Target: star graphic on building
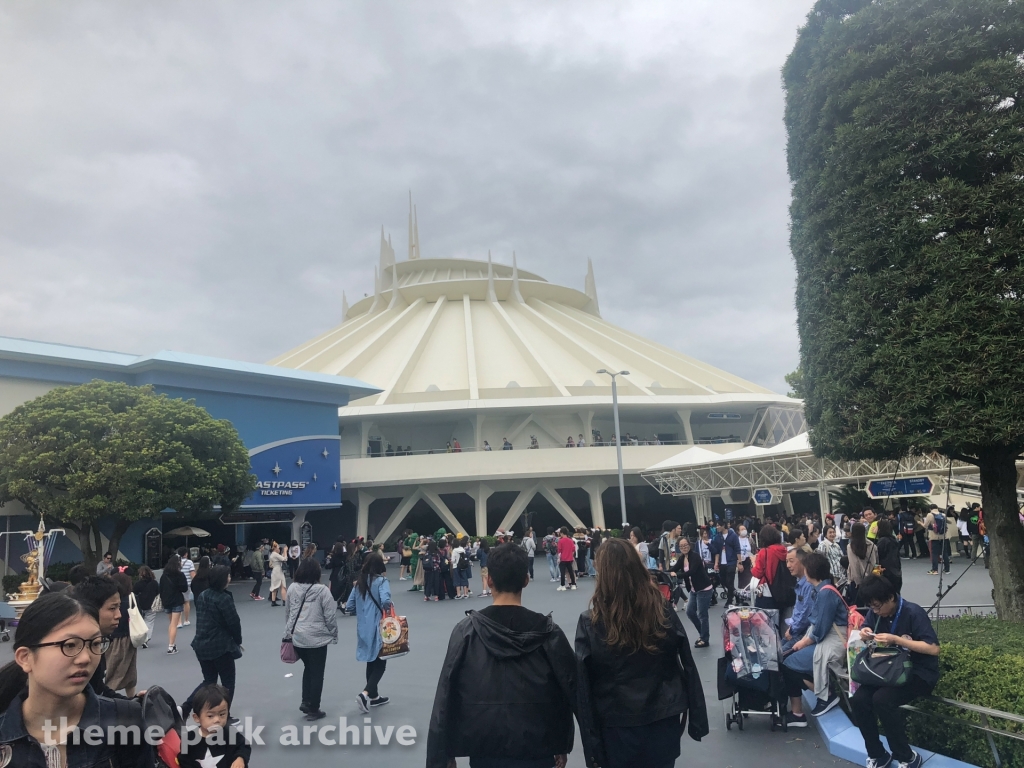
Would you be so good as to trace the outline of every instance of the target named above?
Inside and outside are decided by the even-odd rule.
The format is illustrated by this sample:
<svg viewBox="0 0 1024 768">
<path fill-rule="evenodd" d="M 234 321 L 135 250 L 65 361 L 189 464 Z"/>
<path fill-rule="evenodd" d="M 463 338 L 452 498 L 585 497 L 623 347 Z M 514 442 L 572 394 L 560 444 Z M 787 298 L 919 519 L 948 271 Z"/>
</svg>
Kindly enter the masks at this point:
<svg viewBox="0 0 1024 768">
<path fill-rule="evenodd" d="M 297 466 L 301 468 L 302 467 L 304 463 L 301 457 L 301 455 L 296 462 Z"/>
<path fill-rule="evenodd" d="M 335 481 L 335 483 L 333 483 L 333 490 L 337 490 L 338 489 L 338 485 Z"/>
<path fill-rule="evenodd" d="M 223 759 L 224 755 L 214 757 L 208 746 L 205 757 L 197 762 L 201 768 L 218 768 L 218 763 Z"/>
<path fill-rule="evenodd" d="M 275 467 L 271 470 L 275 475 L 275 477 L 279 475 L 282 470 L 281 469 L 278 462 L 275 462 Z"/>
<path fill-rule="evenodd" d="M 327 459 L 329 455 L 329 453 L 326 447 L 325 447 L 322 453 L 323 458 Z"/>
<path fill-rule="evenodd" d="M 316 473 L 314 473 L 312 478 L 314 482 L 316 482 L 318 478 Z"/>
</svg>

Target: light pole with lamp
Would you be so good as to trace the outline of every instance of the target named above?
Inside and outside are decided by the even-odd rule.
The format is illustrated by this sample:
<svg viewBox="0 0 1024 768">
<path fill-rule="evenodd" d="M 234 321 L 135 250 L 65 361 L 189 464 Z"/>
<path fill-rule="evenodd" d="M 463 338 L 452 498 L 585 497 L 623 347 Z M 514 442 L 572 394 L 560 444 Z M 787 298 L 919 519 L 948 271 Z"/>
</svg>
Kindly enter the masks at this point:
<svg viewBox="0 0 1024 768">
<path fill-rule="evenodd" d="M 619 492 L 622 517 L 622 524 L 624 532 L 628 527 L 624 488 L 623 469 L 621 449 L 621 439 L 618 410 L 616 376 L 621 375 L 629 375 L 628 371 L 611 372 L 605 369 L 600 369 L 596 373 L 609 375 L 612 380 L 613 416 L 615 434 L 618 471 Z"/>
</svg>

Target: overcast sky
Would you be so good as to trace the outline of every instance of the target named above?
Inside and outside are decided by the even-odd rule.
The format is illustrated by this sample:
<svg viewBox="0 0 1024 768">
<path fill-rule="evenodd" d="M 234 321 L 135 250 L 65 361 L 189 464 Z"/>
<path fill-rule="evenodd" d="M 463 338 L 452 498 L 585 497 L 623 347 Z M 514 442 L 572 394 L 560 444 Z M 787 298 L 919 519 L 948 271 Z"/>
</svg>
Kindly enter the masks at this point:
<svg viewBox="0 0 1024 768">
<path fill-rule="evenodd" d="M 372 290 L 381 224 L 391 233 L 399 258 L 405 258 L 408 189 L 417 201 L 422 255 L 510 260 L 514 248 L 521 267 L 582 290 L 588 256 L 593 260 L 604 318 L 780 392 L 798 359 L 787 208 L 789 200 L 780 69 L 813 0 L 637 0 L 633 2 L 273 2 L 45 2 L 10 0 L 0 10 L 0 335 L 144 353 L 167 349 L 256 361 L 267 360 L 340 322 L 342 289 L 352 303 Z"/>
</svg>

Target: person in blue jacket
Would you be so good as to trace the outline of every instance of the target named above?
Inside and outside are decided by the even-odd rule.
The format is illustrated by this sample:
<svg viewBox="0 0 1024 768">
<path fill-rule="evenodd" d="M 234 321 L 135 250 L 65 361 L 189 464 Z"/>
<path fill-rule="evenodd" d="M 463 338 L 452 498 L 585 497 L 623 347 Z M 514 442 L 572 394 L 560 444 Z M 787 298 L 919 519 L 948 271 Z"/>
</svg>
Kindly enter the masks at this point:
<svg viewBox="0 0 1024 768">
<path fill-rule="evenodd" d="M 740 544 L 739 537 L 733 529 L 732 519 L 728 519 L 719 526 L 717 535 L 712 539 L 711 550 L 715 569 L 727 593 L 726 598 L 726 605 L 732 604 L 735 590 L 735 579 L 738 566 L 742 567 L 740 560 Z"/>
<path fill-rule="evenodd" d="M 380 624 L 384 610 L 392 606 L 391 592 L 383 559 L 379 553 L 374 552 L 367 555 L 359 574 L 355 589 L 350 594 L 346 608 L 347 613 L 357 616 L 357 661 L 366 663 L 366 687 L 357 697 L 357 703 L 364 713 L 368 713 L 371 707 L 378 707 L 388 703 L 389 697 L 379 695 L 378 686 L 386 668 L 386 660 L 379 658 L 383 643 L 380 631 Z"/>
</svg>

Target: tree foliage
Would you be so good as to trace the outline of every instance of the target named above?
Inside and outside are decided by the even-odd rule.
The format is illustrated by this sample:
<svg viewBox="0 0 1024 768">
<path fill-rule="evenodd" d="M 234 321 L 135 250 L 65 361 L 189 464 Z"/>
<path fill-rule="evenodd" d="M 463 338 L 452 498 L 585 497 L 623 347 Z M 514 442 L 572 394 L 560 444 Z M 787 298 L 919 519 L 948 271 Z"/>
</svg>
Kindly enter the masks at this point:
<svg viewBox="0 0 1024 768">
<path fill-rule="evenodd" d="M 799 368 L 784 376 L 786 382 L 790 388 L 787 397 L 802 399 L 804 398 L 804 377 L 802 368 Z"/>
<path fill-rule="evenodd" d="M 987 514 L 1007 561 L 1024 563 L 1024 538 L 1015 514 L 1013 461 L 1024 448 L 1024 343 L 1024 262 L 1021 257 L 1024 226 L 1024 3 L 1001 0 L 818 0 L 784 68 L 789 170 L 793 186 L 791 245 L 797 268 L 797 304 L 806 412 L 815 452 L 834 458 L 894 458 L 934 450 L 979 465 Z M 993 571 L 999 609 L 1024 620 L 1024 564 L 1007 584 Z"/>
<path fill-rule="evenodd" d="M 105 516 L 116 519 L 115 535 L 111 537 L 112 550 L 131 522 L 149 517 L 168 507 L 189 514 L 210 513 L 215 504 L 229 511 L 240 505 L 256 486 L 245 447 L 230 421 L 216 420 L 193 402 L 155 394 L 151 388 L 97 380 L 80 386 L 56 388 L 0 418 L 0 501 L 18 500 L 30 511 L 78 532 L 86 562 L 94 561 L 100 548 L 98 521 Z"/>
<path fill-rule="evenodd" d="M 1024 132 L 1022 128 L 1024 71 L 1024 4 L 995 0 L 830 0 L 817 3 L 785 68 L 789 169 L 793 181 L 792 246 L 798 269 L 797 303 L 808 412 L 815 447 L 835 456 L 889 458 L 917 450 L 976 455 L 996 445 L 1016 454 L 1024 447 L 1024 344 L 1020 343 L 1024 325 Z"/>
</svg>

